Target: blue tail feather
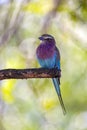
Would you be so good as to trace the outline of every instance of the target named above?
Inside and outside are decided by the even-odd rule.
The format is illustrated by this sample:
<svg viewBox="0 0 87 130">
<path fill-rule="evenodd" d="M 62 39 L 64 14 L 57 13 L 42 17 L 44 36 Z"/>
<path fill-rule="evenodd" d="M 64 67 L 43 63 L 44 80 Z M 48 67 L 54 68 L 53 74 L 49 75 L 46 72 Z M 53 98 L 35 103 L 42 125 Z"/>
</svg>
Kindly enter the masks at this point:
<svg viewBox="0 0 87 130">
<path fill-rule="evenodd" d="M 62 99 L 60 88 L 59 83 L 60 85 L 60 82 L 58 78 L 52 78 L 53 84 L 54 82 L 55 89 L 59 98 L 60 103 L 64 114 L 66 114 L 66 110 Z"/>
</svg>

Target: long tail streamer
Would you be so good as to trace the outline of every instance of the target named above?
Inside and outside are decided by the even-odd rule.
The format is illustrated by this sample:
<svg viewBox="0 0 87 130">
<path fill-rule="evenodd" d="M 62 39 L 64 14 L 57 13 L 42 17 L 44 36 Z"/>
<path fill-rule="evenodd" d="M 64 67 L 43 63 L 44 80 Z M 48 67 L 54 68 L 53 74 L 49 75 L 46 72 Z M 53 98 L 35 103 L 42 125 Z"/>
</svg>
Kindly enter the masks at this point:
<svg viewBox="0 0 87 130">
<path fill-rule="evenodd" d="M 64 115 L 66 114 L 66 111 L 63 101 L 61 94 L 60 88 L 59 83 L 60 85 L 59 80 L 58 78 L 52 78 L 53 84 L 54 82 L 55 89 L 56 91 L 60 102 Z"/>
</svg>

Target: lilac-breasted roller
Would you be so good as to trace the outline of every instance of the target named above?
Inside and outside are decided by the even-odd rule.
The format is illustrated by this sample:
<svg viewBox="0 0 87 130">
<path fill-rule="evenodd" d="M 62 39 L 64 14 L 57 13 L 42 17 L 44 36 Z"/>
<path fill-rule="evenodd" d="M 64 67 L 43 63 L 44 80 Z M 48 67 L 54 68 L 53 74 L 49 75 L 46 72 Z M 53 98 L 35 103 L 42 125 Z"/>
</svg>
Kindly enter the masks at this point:
<svg viewBox="0 0 87 130">
<path fill-rule="evenodd" d="M 39 38 L 41 41 L 41 43 L 38 47 L 36 51 L 36 54 L 38 61 L 43 68 L 56 68 L 60 69 L 60 54 L 58 48 L 56 47 L 56 43 L 54 37 L 48 34 L 44 34 L 40 37 Z M 59 98 L 60 103 L 62 107 L 64 115 L 66 112 L 65 107 L 62 99 L 60 87 L 60 78 L 52 78 L 53 83 L 55 87 L 57 94 Z"/>
</svg>

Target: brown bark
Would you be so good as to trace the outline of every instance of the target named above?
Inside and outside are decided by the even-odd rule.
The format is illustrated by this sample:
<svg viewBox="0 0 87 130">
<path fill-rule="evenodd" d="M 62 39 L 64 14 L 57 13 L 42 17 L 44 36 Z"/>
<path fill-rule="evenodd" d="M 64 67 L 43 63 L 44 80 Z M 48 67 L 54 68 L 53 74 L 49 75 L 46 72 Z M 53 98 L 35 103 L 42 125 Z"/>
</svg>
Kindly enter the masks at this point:
<svg viewBox="0 0 87 130">
<path fill-rule="evenodd" d="M 30 69 L 8 69 L 0 70 L 0 80 L 9 79 L 21 79 L 36 78 L 49 78 L 60 77 L 61 75 L 61 70 L 59 70 L 56 68 L 52 69 L 42 68 L 32 68 Z"/>
</svg>

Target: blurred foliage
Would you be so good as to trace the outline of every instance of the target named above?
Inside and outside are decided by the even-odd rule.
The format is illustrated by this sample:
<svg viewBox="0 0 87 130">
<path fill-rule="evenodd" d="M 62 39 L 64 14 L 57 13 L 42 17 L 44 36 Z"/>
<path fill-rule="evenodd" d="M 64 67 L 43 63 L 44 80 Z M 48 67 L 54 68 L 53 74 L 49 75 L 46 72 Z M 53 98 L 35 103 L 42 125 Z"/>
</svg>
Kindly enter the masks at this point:
<svg viewBox="0 0 87 130">
<path fill-rule="evenodd" d="M 52 9 L 52 0 L 47 0 L 49 1 L 44 0 L 40 0 L 42 1 L 33 1 L 31 2 L 32 4 L 29 3 L 29 4 L 23 6 L 23 10 L 27 12 L 27 11 L 32 13 L 35 14 L 46 14 L 48 11 Z"/>
<path fill-rule="evenodd" d="M 62 72 L 61 83 L 61 90 L 63 98 L 67 112 L 66 116 L 63 115 L 55 90 L 52 83 L 51 79 L 40 79 L 18 80 L 4 80 L 0 82 L 0 130 L 50 130 L 74 130 L 86 130 L 87 128 L 87 67 L 87 35 L 86 37 L 87 31 L 87 0 L 1 0 L 0 3 L 0 69 L 13 68 L 34 68 L 40 67 L 36 59 L 35 53 L 36 49 L 39 44 L 38 36 L 39 36 L 43 33 L 47 33 L 51 34 L 55 37 L 57 45 L 60 51 L 61 55 L 61 68 Z"/>
</svg>

